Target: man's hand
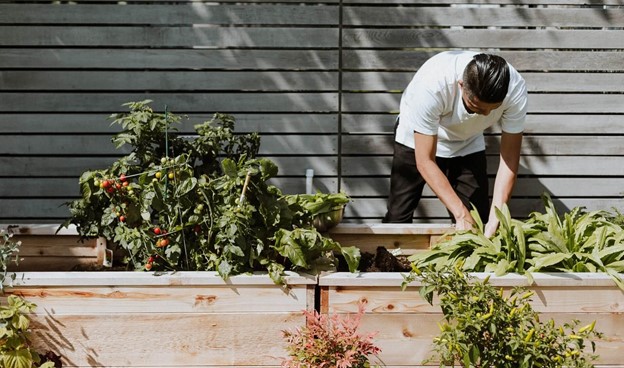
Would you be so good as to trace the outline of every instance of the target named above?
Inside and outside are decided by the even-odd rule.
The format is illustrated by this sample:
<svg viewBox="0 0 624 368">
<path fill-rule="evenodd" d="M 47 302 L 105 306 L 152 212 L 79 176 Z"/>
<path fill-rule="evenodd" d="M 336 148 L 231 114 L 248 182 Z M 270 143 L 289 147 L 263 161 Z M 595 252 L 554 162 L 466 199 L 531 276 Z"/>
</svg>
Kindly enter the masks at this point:
<svg viewBox="0 0 624 368">
<path fill-rule="evenodd" d="M 485 225 L 484 234 L 487 238 L 491 238 L 495 234 L 497 230 L 499 225 L 499 221 L 497 220 L 491 220 Z"/>
<path fill-rule="evenodd" d="M 466 230 L 470 230 L 474 229 L 475 225 L 475 224 L 474 220 L 470 214 L 470 213 L 464 206 L 464 210 L 459 216 L 455 217 L 455 226 L 457 231 Z"/>
</svg>

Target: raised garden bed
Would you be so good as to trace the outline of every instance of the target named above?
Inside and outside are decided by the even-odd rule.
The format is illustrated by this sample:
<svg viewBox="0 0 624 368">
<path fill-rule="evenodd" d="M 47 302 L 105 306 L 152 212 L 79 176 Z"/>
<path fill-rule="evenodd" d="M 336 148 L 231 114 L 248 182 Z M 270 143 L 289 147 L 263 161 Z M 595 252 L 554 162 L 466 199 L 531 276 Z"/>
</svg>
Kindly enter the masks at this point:
<svg viewBox="0 0 624 368">
<path fill-rule="evenodd" d="M 226 283 L 213 272 L 181 272 L 156 276 L 151 272 L 48 272 L 76 268 L 101 267 L 105 246 L 102 242 L 77 243 L 77 234 L 68 229 L 54 236 L 55 226 L 23 225 L 13 229 L 23 243 L 20 253 L 22 260 L 14 287 L 6 290 L 22 296 L 38 305 L 33 327 L 33 338 L 40 350 L 53 350 L 64 356 L 64 366 L 150 366 L 277 367 L 285 354 L 280 331 L 304 325 L 303 309 L 312 310 L 317 303 L 323 313 L 356 313 L 358 301 L 367 301 L 367 309 L 360 328 L 364 332 L 379 331 L 374 341 L 383 349 L 381 358 L 388 367 L 419 367 L 429 355 L 433 337 L 439 332 L 437 323 L 442 317 L 438 307 L 429 305 L 418 293 L 419 282 L 412 282 L 406 290 L 401 292 L 402 272 L 331 273 L 318 277 L 289 274 L 287 290 L 277 286 L 265 275 L 234 276 Z M 624 294 L 607 275 L 593 273 L 535 274 L 533 306 L 547 318 L 552 317 L 561 322 L 577 319 L 588 323 L 596 319 L 596 328 L 607 337 L 598 343 L 599 367 L 624 367 L 624 355 L 620 350 L 624 343 Z M 363 252 L 373 253 L 380 245 L 396 255 L 406 255 L 425 250 L 449 229 L 449 225 L 427 224 L 400 225 L 378 224 L 341 224 L 327 233 L 344 245 L 360 245 Z M 529 285 L 525 276 L 508 275 L 489 279 L 491 283 L 506 288 Z"/>
<path fill-rule="evenodd" d="M 405 291 L 400 290 L 403 279 L 402 273 L 366 273 L 354 274 L 340 272 L 319 277 L 321 312 L 335 314 L 357 313 L 359 302 L 367 302 L 366 313 L 362 319 L 361 330 L 366 331 L 378 331 L 375 341 L 382 348 L 381 359 L 388 367 L 421 366 L 423 360 L 429 357 L 433 338 L 439 334 L 438 322 L 443 319 L 439 307 L 430 305 L 418 294 L 419 282 L 412 282 Z M 621 350 L 624 343 L 624 294 L 607 275 L 596 273 L 555 273 L 551 274 L 534 274 L 535 284 L 528 288 L 536 291 L 532 304 L 545 320 L 552 318 L 561 323 L 577 319 L 584 323 L 596 320 L 596 329 L 605 334 L 605 339 L 598 342 L 599 367 L 624 367 L 624 355 Z M 517 286 L 528 286 L 527 278 L 516 273 L 500 277 L 490 277 L 490 283 L 505 288 Z M 486 274 L 474 274 L 481 279 Z"/>
<path fill-rule="evenodd" d="M 280 331 L 302 326 L 306 322 L 301 310 L 314 308 L 314 288 L 317 282 L 316 277 L 290 273 L 287 278 L 287 288 L 276 286 L 267 275 L 243 275 L 231 277 L 226 283 L 214 272 L 180 272 L 156 276 L 152 273 L 132 272 L 19 272 L 13 287 L 6 289 L 6 294 L 15 294 L 37 304 L 36 314 L 32 316 L 33 342 L 39 351 L 52 350 L 63 357 L 64 367 L 106 366 L 143 367 L 235 366 L 240 367 L 278 366 L 285 353 Z"/>
</svg>

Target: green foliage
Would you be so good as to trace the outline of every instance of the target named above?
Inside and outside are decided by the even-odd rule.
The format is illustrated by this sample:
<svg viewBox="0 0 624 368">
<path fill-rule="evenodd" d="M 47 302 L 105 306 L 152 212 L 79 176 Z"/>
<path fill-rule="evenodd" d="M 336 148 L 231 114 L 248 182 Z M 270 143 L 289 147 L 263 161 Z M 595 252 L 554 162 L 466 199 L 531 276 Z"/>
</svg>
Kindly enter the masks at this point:
<svg viewBox="0 0 624 368">
<path fill-rule="evenodd" d="M 526 221 L 512 219 L 506 206 L 496 214 L 500 222 L 499 230 L 491 239 L 486 237 L 481 228 L 470 231 L 461 231 L 447 236 L 429 251 L 410 257 L 416 269 L 424 269 L 431 266 L 438 270 L 461 261 L 464 271 L 481 272 L 491 272 L 500 275 L 510 272 L 525 274 L 530 278 L 531 272 L 606 272 L 624 291 L 624 284 L 618 274 L 624 271 L 624 228 L 612 220 L 612 216 L 607 211 L 596 211 L 588 212 L 579 206 L 559 217 L 550 196 L 544 195 L 545 213 L 533 212 Z M 472 216 L 478 216 L 474 210 Z"/>
<path fill-rule="evenodd" d="M 18 259 L 17 254 L 21 245 L 21 242 L 16 242 L 11 239 L 13 235 L 4 231 L 0 229 L 0 292 L 2 292 L 4 288 L 5 279 L 9 278 L 11 281 L 15 279 L 15 274 L 8 274 L 8 268 L 12 260 L 16 264 L 18 263 Z"/>
<path fill-rule="evenodd" d="M 324 314 L 320 314 L 316 311 L 303 311 L 306 318 L 306 325 L 294 331 L 283 331 L 283 335 L 287 343 L 288 359 L 283 360 L 282 367 L 291 368 L 367 368 L 371 367 L 371 357 L 376 359 L 381 350 L 371 342 L 375 333 L 362 335 L 357 332 L 361 318 L 364 313 L 364 305 L 360 304 L 358 312 L 355 316 L 342 317 L 338 315 L 329 316 Z"/>
<path fill-rule="evenodd" d="M 489 284 L 487 279 L 481 282 L 463 274 L 459 266 L 454 268 L 446 268 L 440 271 L 422 272 L 420 276 L 422 280 L 421 294 L 429 303 L 433 303 L 433 295 L 437 295 L 445 320 L 440 326 L 441 333 L 434 340 L 434 355 L 430 360 L 440 361 L 440 367 L 452 366 L 456 363 L 463 367 L 529 368 L 538 367 L 593 367 L 592 362 L 596 360 L 594 339 L 602 338 L 602 334 L 594 330 L 594 322 L 580 328 L 577 320 L 557 327 L 552 319 L 545 323 L 540 322 L 538 313 L 533 310 L 530 303 L 533 292 L 520 288 L 514 288 L 507 294 Z"/>
<path fill-rule="evenodd" d="M 148 105 L 149 101 L 126 103 L 132 109 L 129 113 L 113 115 L 115 124 L 121 125 L 124 130 L 112 139 L 118 147 L 128 144 L 133 147 L 130 154 L 117 160 L 108 169 L 85 172 L 80 178 L 81 198 L 68 204 L 72 215 L 63 225 L 75 224 L 80 235 L 84 237 L 102 236 L 120 245 L 127 253 L 127 261 L 131 268 L 158 271 L 191 270 L 215 270 L 224 278 L 237 274 L 266 269 L 276 282 L 281 282 L 284 269 L 291 267 L 310 272 L 325 269 L 334 262 L 334 252 L 346 255 L 355 269 L 359 255 L 322 236 L 310 224 L 310 213 L 267 181 L 277 175 L 278 167 L 267 158 L 255 158 L 260 144 L 258 134 L 234 135 L 234 118 L 228 115 L 216 114 L 212 120 L 195 126 L 197 136 L 193 139 L 175 136 L 170 125 L 181 121 L 176 115 L 155 113 Z"/>
<path fill-rule="evenodd" d="M 348 203 L 350 202 L 350 198 L 345 192 L 335 193 L 324 193 L 318 192 L 315 194 L 298 194 L 293 196 L 295 201 L 305 209 L 311 217 L 318 215 L 341 209 Z"/>
<path fill-rule="evenodd" d="M 36 305 L 26 301 L 14 295 L 10 295 L 7 299 L 7 305 L 0 306 L 0 366 L 3 368 L 31 368 L 35 367 L 46 368 L 54 368 L 54 363 L 48 362 L 41 364 L 41 359 L 38 353 L 30 346 L 29 339 L 29 333 L 30 319 L 25 315 L 34 311 Z"/>
</svg>

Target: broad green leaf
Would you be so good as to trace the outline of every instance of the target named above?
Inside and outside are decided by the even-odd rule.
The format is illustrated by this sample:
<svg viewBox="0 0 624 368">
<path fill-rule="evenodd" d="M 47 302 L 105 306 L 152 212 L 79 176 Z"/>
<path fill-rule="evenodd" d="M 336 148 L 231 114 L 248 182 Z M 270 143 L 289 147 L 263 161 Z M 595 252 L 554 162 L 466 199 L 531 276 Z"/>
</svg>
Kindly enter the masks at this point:
<svg viewBox="0 0 624 368">
<path fill-rule="evenodd" d="M 356 272 L 361 256 L 360 249 L 354 246 L 349 247 L 341 247 L 340 251 L 342 255 L 346 261 L 348 265 L 350 272 Z"/>
<path fill-rule="evenodd" d="M 560 263 L 565 260 L 570 258 L 573 255 L 562 253 L 554 253 L 540 256 L 534 258 L 534 267 L 537 272 L 543 269 Z"/>
<path fill-rule="evenodd" d="M 32 364 L 33 358 L 31 352 L 27 349 L 20 349 L 16 350 L 8 351 L 3 352 L 2 360 L 5 362 L 4 367 L 11 368 L 32 368 Z"/>
</svg>

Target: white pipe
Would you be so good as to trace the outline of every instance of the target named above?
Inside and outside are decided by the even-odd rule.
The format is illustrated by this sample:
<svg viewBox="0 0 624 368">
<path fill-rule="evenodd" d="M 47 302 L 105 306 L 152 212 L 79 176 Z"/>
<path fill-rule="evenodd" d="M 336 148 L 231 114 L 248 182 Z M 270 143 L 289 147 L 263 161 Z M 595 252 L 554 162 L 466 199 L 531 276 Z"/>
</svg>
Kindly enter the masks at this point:
<svg viewBox="0 0 624 368">
<path fill-rule="evenodd" d="M 307 169 L 306 172 L 306 194 L 313 194 L 312 190 L 313 186 L 314 169 Z"/>
</svg>

